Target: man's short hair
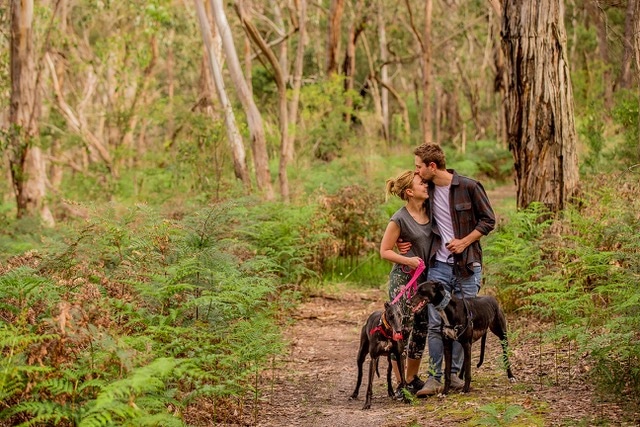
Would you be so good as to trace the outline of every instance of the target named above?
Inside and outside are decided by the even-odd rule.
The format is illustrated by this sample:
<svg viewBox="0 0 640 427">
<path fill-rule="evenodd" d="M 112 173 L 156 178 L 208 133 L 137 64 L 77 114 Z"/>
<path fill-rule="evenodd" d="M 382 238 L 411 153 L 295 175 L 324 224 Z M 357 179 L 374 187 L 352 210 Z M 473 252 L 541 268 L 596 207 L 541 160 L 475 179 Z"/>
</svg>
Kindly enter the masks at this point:
<svg viewBox="0 0 640 427">
<path fill-rule="evenodd" d="M 414 150 L 414 155 L 415 155 L 421 158 L 423 162 L 427 165 L 432 162 L 436 164 L 437 168 L 438 169 L 442 170 L 446 169 L 446 163 L 445 154 L 440 145 L 432 143 L 423 143 Z"/>
</svg>

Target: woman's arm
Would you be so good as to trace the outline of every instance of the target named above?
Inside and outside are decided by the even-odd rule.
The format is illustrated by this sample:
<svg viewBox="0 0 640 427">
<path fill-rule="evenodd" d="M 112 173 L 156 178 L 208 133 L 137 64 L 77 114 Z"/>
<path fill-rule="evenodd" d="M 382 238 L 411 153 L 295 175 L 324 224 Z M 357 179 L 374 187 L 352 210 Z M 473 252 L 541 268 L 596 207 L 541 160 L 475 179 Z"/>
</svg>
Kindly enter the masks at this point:
<svg viewBox="0 0 640 427">
<path fill-rule="evenodd" d="M 400 235 L 400 228 L 394 221 L 390 221 L 384 233 L 380 247 L 380 254 L 382 258 L 397 264 L 406 265 L 413 269 L 417 268 L 421 260 L 419 257 L 408 257 L 398 254 L 393 250 Z"/>
</svg>

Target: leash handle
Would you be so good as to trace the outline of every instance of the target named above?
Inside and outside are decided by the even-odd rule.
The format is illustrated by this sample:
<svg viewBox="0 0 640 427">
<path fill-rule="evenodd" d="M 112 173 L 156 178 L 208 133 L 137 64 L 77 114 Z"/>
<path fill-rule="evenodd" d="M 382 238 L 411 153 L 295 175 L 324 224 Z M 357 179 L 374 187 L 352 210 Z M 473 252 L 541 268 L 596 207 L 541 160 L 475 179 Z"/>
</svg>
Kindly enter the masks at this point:
<svg viewBox="0 0 640 427">
<path fill-rule="evenodd" d="M 413 272 L 413 274 L 410 280 L 401 290 L 396 296 L 392 302 L 394 304 L 399 301 L 402 296 L 406 293 L 409 299 L 409 291 L 412 290 L 415 292 L 417 291 L 417 286 L 416 282 L 426 267 L 424 262 L 421 258 L 418 266 Z"/>
</svg>

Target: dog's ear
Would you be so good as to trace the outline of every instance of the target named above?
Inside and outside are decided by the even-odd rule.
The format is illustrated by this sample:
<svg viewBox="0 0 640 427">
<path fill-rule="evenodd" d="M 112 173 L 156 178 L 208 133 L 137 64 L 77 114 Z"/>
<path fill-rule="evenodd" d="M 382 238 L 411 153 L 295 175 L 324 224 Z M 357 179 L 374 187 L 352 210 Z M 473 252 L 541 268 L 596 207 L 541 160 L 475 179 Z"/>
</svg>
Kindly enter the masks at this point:
<svg viewBox="0 0 640 427">
<path fill-rule="evenodd" d="M 435 289 L 440 292 L 441 290 L 443 293 L 444 289 L 444 284 L 442 282 L 438 281 L 436 281 L 435 284 Z"/>
<path fill-rule="evenodd" d="M 384 305 L 385 309 L 385 310 L 389 308 L 390 304 L 388 301 L 385 301 Z"/>
</svg>

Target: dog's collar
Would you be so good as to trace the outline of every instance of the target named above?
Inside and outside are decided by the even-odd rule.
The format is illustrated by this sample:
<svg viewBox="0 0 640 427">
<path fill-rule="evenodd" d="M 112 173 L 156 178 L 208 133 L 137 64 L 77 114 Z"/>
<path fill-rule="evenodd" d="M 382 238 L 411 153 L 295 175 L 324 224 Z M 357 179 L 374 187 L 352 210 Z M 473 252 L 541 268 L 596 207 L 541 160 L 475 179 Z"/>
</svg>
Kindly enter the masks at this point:
<svg viewBox="0 0 640 427">
<path fill-rule="evenodd" d="M 392 339 L 393 333 L 393 331 L 391 327 L 387 322 L 385 313 L 383 313 L 378 324 L 375 328 L 371 329 L 370 333 L 373 334 L 377 332 L 380 332 L 384 337 L 388 339 Z"/>
<path fill-rule="evenodd" d="M 444 295 L 442 300 L 438 305 L 434 306 L 435 309 L 439 311 L 443 311 L 449 303 L 451 299 L 451 295 L 449 291 L 445 290 L 444 291 Z"/>
<path fill-rule="evenodd" d="M 466 330 L 470 325 L 473 329 L 473 315 L 468 306 L 467 300 L 463 299 L 464 310 L 465 310 L 467 321 L 466 325 L 456 325 L 452 326 L 449 322 L 446 314 L 444 309 L 450 300 L 451 296 L 449 292 L 445 291 L 445 299 L 447 299 L 447 304 L 443 305 L 444 300 L 435 308 L 443 320 L 442 329 L 442 333 L 452 340 L 457 340 Z"/>
</svg>

